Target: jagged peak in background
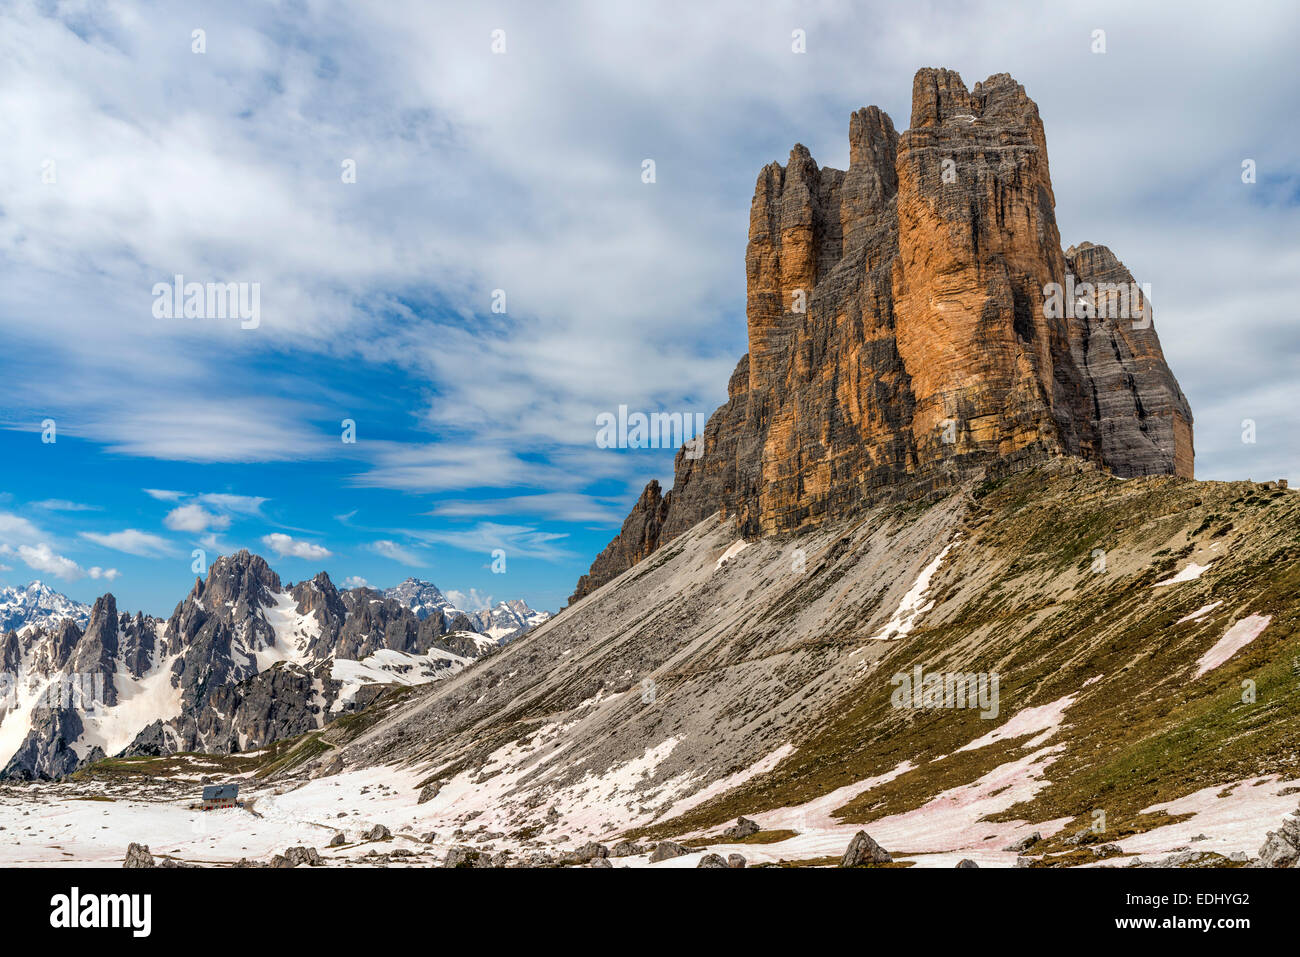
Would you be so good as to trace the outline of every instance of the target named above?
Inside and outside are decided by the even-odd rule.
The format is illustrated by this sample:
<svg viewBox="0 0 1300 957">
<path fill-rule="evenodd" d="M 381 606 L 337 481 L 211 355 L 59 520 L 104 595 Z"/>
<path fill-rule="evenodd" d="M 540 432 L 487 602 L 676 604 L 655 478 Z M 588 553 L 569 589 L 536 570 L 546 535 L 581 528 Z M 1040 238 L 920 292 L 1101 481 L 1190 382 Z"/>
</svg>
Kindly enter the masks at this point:
<svg viewBox="0 0 1300 957">
<path fill-rule="evenodd" d="M 107 755 L 170 754 L 198 750 L 228 754 L 317 728 L 335 716 L 371 704 L 377 686 L 418 684 L 447 677 L 550 618 L 517 598 L 473 613 L 459 610 L 433 584 L 413 578 L 381 593 L 367 586 L 339 591 L 325 571 L 296 584 L 283 582 L 262 556 L 243 550 L 216 558 L 167 619 L 119 611 L 115 596 L 108 592 L 86 607 L 40 583 L 0 592 L 0 665 L 13 682 L 0 704 L 0 778 L 58 778 Z"/>
</svg>

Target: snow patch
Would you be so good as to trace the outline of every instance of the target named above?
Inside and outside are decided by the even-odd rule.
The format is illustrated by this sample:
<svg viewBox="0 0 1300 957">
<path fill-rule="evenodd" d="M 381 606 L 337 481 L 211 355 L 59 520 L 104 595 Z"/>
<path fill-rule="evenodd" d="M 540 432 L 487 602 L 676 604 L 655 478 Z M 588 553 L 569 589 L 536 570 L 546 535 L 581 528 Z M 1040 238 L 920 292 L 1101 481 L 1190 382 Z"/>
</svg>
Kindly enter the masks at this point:
<svg viewBox="0 0 1300 957">
<path fill-rule="evenodd" d="M 1193 562 L 1189 563 L 1186 567 L 1170 578 L 1155 583 L 1152 587 L 1159 587 L 1187 582 L 1198 579 L 1213 564 L 1213 560 L 1208 564 L 1203 566 Z"/>
<path fill-rule="evenodd" d="M 873 636 L 869 640 L 891 640 L 903 637 L 910 633 L 919 619 L 933 607 L 934 601 L 925 602 L 924 598 L 933 577 L 938 571 L 947 553 L 958 543 L 955 541 L 948 544 L 921 572 L 909 591 L 905 594 L 890 620 L 880 632 Z"/>
<path fill-rule="evenodd" d="M 1188 622 L 1197 622 L 1206 617 L 1209 613 L 1222 604 L 1221 600 L 1205 605 L 1180 619 L 1174 624 L 1180 624 Z"/>
<path fill-rule="evenodd" d="M 999 727 L 957 749 L 957 753 L 979 749 L 999 741 L 1016 738 L 1028 734 L 1039 733 L 1025 747 L 1037 746 L 1051 736 L 1063 723 L 1064 712 L 1075 702 L 1075 695 L 1069 695 L 1044 705 L 1023 709 Z"/>
<path fill-rule="evenodd" d="M 1198 661 L 1197 678 L 1224 663 L 1244 647 L 1258 637 L 1271 621 L 1271 616 L 1252 615 L 1233 624 L 1216 644 L 1203 654 Z"/>
<path fill-rule="evenodd" d="M 715 562 L 715 570 L 721 569 L 727 562 L 734 558 L 751 544 L 743 539 L 737 541 L 727 548 L 721 557 Z"/>
</svg>

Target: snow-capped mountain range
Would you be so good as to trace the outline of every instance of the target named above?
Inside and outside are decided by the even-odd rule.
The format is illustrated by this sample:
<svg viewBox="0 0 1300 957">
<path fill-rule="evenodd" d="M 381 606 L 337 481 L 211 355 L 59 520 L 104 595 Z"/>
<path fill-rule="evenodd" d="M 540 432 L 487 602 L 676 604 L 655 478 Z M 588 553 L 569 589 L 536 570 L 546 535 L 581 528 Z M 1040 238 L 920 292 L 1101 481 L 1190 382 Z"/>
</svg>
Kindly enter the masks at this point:
<svg viewBox="0 0 1300 957">
<path fill-rule="evenodd" d="M 413 577 L 383 591 L 384 597 L 394 599 L 412 610 L 418 619 L 423 620 L 433 614 L 440 613 L 450 618 L 462 614 L 474 625 L 473 630 L 503 642 L 508 641 L 551 618 L 550 613 L 535 611 L 520 599 L 497 602 L 494 606 L 476 611 L 462 611 L 433 584 Z"/>
<path fill-rule="evenodd" d="M 39 581 L 34 581 L 24 588 L 10 587 L 0 587 L 0 633 L 20 629 L 29 625 L 51 626 L 65 618 L 71 619 L 83 628 L 88 623 L 91 607 L 75 601 L 56 591 Z"/>
<path fill-rule="evenodd" d="M 383 684 L 419 684 L 448 677 L 550 617 L 514 600 L 474 614 L 458 610 L 433 584 L 412 578 L 383 593 L 365 587 L 339 591 L 325 573 L 296 585 L 283 583 L 262 558 L 244 551 L 218 559 L 167 619 L 121 613 L 110 593 L 88 608 L 38 583 L 0 593 L 0 668 L 7 677 L 0 701 L 0 778 L 57 778 L 107 755 L 242 751 L 323 726 L 335 716 L 368 705 Z"/>
</svg>

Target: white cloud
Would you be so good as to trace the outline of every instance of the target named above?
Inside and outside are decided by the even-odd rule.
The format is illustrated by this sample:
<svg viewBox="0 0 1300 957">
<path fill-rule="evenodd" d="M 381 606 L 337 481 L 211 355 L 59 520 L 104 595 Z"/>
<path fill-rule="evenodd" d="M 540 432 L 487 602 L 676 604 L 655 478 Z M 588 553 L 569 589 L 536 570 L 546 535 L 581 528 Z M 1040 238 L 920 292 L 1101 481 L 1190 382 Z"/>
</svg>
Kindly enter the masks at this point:
<svg viewBox="0 0 1300 957">
<path fill-rule="evenodd" d="M 0 542 L 12 544 L 18 542 L 34 543 L 45 537 L 44 533 L 28 520 L 13 513 L 0 512 Z"/>
<path fill-rule="evenodd" d="M 345 588 L 350 588 L 370 587 L 370 583 L 363 577 L 359 576 L 349 576 L 344 581 Z"/>
<path fill-rule="evenodd" d="M 41 543 L 35 546 L 21 545 L 14 551 L 32 569 L 44 572 L 69 581 L 83 577 L 84 573 L 76 562 L 55 552 L 48 544 Z"/>
<path fill-rule="evenodd" d="M 87 569 L 87 574 L 93 579 L 103 579 L 112 581 L 119 577 L 120 572 L 114 568 L 104 569 L 98 566 L 93 566 Z"/>
<path fill-rule="evenodd" d="M 636 456 L 594 455 L 592 413 L 624 403 L 648 409 L 713 411 L 745 346 L 743 260 L 749 202 L 757 170 L 803 140 L 822 165 L 846 166 L 848 112 L 874 101 L 906 128 L 913 70 L 922 65 L 951 65 L 970 83 L 1009 69 L 1041 106 L 1064 242 L 1105 241 L 1154 292 L 1157 328 L 1198 420 L 1201 475 L 1239 476 L 1247 464 L 1225 435 L 1234 416 L 1275 421 L 1266 434 L 1289 437 L 1300 431 L 1300 409 L 1285 393 L 1296 342 L 1278 277 L 1295 275 L 1297 209 L 1269 199 L 1293 180 L 1300 143 L 1288 116 L 1296 7 L 1277 3 L 1247 18 L 1215 2 L 1185 4 L 1175 25 L 1167 11 L 1115 0 L 1082 11 L 1045 4 L 1008 19 L 1001 3 L 970 3 L 918 26 L 914 11 L 848 3 L 798 6 L 810 53 L 790 53 L 790 8 L 747 4 L 615 6 L 594 0 L 553 11 L 522 6 L 504 12 L 511 52 L 491 57 L 485 37 L 496 23 L 472 5 L 383 4 L 352 12 L 330 2 L 303 6 L 288 32 L 275 11 L 233 2 L 207 11 L 209 38 L 221 37 L 222 70 L 197 69 L 185 10 L 120 3 L 90 18 L 58 8 L 16 3 L 0 36 L 7 149 L 13 156 L 57 159 L 58 183 L 12 177 L 0 228 L 0 330 L 45 351 L 50 363 L 0 377 L 0 407 L 69 409 L 68 429 L 128 454 L 208 462 L 288 461 L 339 455 L 336 383 L 320 389 L 305 369 L 312 356 L 396 365 L 436 385 L 419 421 L 439 434 L 437 447 L 401 452 L 362 440 L 360 484 L 415 490 L 530 487 L 581 494 L 589 477 L 629 478 L 655 471 Z M 149 288 L 174 274 L 261 282 L 264 318 L 259 329 L 151 319 Z M 1236 176 L 1246 155 L 1260 161 L 1261 182 L 1249 193 Z M 413 315 L 411 290 L 446 303 L 436 316 Z M 1186 70 L 1188 49 L 1214 50 L 1212 69 Z M 279 353 L 294 357 L 266 376 L 248 359 Z M 1089 55 L 1090 31 L 1102 23 L 1111 51 Z M 358 159 L 358 183 L 339 183 L 339 158 Z M 658 164 L 658 183 L 641 184 L 639 164 L 650 153 Z M 487 312 L 492 288 L 508 292 L 507 315 Z M 1290 468 L 1280 439 L 1266 467 Z M 1206 283 L 1206 261 L 1233 282 Z"/>
<path fill-rule="evenodd" d="M 211 530 L 227 529 L 232 521 L 229 516 L 211 512 L 196 504 L 188 504 L 173 509 L 164 519 L 164 525 L 171 530 L 199 533 Z"/>
<path fill-rule="evenodd" d="M 305 559 L 324 559 L 333 553 L 323 546 L 295 539 L 287 534 L 279 533 L 272 533 L 262 537 L 262 543 L 281 557 L 295 557 Z"/>
<path fill-rule="evenodd" d="M 143 557 L 152 557 L 169 554 L 173 551 L 171 544 L 160 536 L 134 529 L 127 529 L 112 533 L 80 532 L 81 537 L 100 546 Z"/>
<path fill-rule="evenodd" d="M 391 540 L 378 540 L 367 546 L 370 551 L 400 563 L 412 566 L 423 566 L 426 562 L 409 549 L 402 546 Z"/>
</svg>

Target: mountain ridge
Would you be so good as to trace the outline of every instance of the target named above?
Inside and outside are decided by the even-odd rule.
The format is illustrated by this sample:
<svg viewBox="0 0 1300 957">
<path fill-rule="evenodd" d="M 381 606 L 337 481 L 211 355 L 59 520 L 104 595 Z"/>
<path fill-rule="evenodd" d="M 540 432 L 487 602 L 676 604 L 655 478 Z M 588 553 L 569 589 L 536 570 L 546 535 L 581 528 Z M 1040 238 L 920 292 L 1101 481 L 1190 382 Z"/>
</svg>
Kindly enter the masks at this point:
<svg viewBox="0 0 1300 957">
<path fill-rule="evenodd" d="M 41 617 L 0 633 L 0 661 L 12 679 L 0 709 L 0 777 L 57 777 L 111 754 L 165 754 L 183 750 L 238 751 L 318 727 L 336 715 L 370 703 L 369 685 L 411 684 L 440 679 L 500 647 L 550 616 L 516 600 L 476 614 L 464 614 L 446 601 L 440 608 L 420 606 L 421 616 L 399 600 L 364 586 L 339 592 L 325 572 L 297 584 L 284 584 L 264 559 L 245 550 L 218 558 L 167 618 L 121 613 L 111 592 L 82 607 L 44 586 L 23 593 L 41 597 Z M 419 596 L 442 595 L 433 584 L 409 578 Z M 61 612 L 86 607 L 80 623 Z"/>
</svg>

